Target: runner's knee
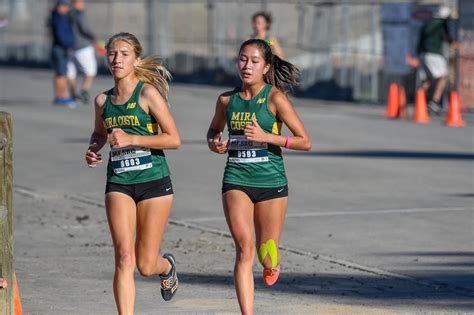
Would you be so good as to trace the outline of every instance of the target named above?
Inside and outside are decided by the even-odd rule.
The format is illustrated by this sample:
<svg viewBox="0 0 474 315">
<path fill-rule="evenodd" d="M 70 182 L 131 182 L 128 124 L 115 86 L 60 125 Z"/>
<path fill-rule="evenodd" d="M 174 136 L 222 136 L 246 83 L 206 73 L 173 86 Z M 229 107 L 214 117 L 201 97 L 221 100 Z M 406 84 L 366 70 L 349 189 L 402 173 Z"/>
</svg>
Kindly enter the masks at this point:
<svg viewBox="0 0 474 315">
<path fill-rule="evenodd" d="M 137 259 L 137 267 L 140 274 L 145 277 L 149 277 L 155 274 L 156 272 L 156 260 L 151 259 L 147 257 L 146 258 L 138 256 Z"/>
<path fill-rule="evenodd" d="M 118 254 L 116 260 L 116 264 L 117 268 L 122 269 L 133 269 L 134 267 L 133 257 L 131 253 L 127 251 L 123 251 Z"/>
<path fill-rule="evenodd" d="M 237 259 L 238 263 L 251 264 L 253 264 L 255 254 L 255 250 L 254 245 L 252 242 L 241 242 L 236 244 L 236 251 Z"/>
</svg>

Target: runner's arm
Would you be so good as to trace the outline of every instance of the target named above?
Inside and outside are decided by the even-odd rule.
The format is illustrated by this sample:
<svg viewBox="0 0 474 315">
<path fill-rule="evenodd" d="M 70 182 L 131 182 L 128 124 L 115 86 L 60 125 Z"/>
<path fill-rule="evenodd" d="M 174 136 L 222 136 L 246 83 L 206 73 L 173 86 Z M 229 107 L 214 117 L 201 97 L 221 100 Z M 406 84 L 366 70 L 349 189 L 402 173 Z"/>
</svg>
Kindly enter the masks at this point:
<svg viewBox="0 0 474 315">
<path fill-rule="evenodd" d="M 255 120 L 253 125 L 247 125 L 245 128 L 244 133 L 247 139 L 260 142 L 264 142 L 295 150 L 299 150 L 310 151 L 312 146 L 311 139 L 304 126 L 286 95 L 278 90 L 270 95 L 270 102 L 273 103 L 276 109 L 276 115 L 281 118 L 285 125 L 289 128 L 293 135 L 294 136 L 285 136 L 277 135 L 265 132 L 261 129 L 257 122 Z"/>
<path fill-rule="evenodd" d="M 101 117 L 106 98 L 106 94 L 99 94 L 95 99 L 95 123 L 94 130 L 90 138 L 89 146 L 86 152 L 85 158 L 88 166 L 92 168 L 98 166 L 96 165 L 102 162 L 101 154 L 96 153 L 107 143 L 107 132 L 103 123 L 102 117 Z"/>
<path fill-rule="evenodd" d="M 209 149 L 214 152 L 221 154 L 227 153 L 228 144 L 228 140 L 222 141 L 221 140 L 222 133 L 225 126 L 226 120 L 226 107 L 229 101 L 229 96 L 225 94 L 220 95 L 216 103 L 215 112 L 206 136 L 206 139 Z"/>
<path fill-rule="evenodd" d="M 142 88 L 139 101 L 141 106 L 155 118 L 161 131 L 161 133 L 157 135 L 132 135 L 125 133 L 122 129 L 116 128 L 109 134 L 108 139 L 113 148 L 121 148 L 129 146 L 144 147 L 154 149 L 178 149 L 181 144 L 180 135 L 167 103 L 156 88 L 146 83 Z"/>
</svg>

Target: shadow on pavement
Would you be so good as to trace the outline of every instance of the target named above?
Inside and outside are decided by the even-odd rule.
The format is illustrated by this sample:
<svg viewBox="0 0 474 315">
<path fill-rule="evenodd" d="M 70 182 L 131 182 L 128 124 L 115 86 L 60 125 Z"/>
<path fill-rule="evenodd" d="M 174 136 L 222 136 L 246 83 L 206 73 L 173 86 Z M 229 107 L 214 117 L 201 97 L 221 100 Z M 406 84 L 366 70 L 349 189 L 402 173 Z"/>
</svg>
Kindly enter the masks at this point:
<svg viewBox="0 0 474 315">
<path fill-rule="evenodd" d="M 460 197 L 470 198 L 474 198 L 474 193 L 458 193 L 456 194 L 448 194 L 449 196 Z"/>
<path fill-rule="evenodd" d="M 460 293 L 442 285 L 425 285 L 399 279 L 357 274 L 348 274 L 344 275 L 327 273 L 321 274 L 283 273 L 275 286 L 269 288 L 263 284 L 259 274 L 254 274 L 256 292 L 267 292 L 305 295 L 337 298 L 357 301 L 357 303 L 369 302 L 377 304 L 377 300 L 383 305 L 391 304 L 410 305 L 421 307 L 437 305 L 441 307 L 457 311 L 474 308 L 474 292 L 467 290 Z M 233 290 L 233 280 L 232 275 L 226 275 L 218 274 L 214 275 L 184 272 L 178 272 L 181 284 L 205 286 L 223 286 Z M 148 280 L 143 278 L 139 281 L 160 281 L 156 278 Z M 462 277 L 462 274 L 455 277 Z M 440 275 L 444 278 L 448 277 Z"/>
</svg>

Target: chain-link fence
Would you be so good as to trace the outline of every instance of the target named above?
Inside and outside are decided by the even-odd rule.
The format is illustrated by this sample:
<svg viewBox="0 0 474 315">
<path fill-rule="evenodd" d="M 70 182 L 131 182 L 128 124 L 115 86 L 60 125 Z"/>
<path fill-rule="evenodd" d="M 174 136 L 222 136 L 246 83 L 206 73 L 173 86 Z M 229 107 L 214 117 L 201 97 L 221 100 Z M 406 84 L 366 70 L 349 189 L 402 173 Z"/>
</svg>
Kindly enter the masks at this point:
<svg viewBox="0 0 474 315">
<path fill-rule="evenodd" d="M 141 41 L 147 54 L 157 54 L 163 57 L 166 64 L 176 77 L 198 82 L 231 84 L 236 78 L 235 58 L 240 43 L 251 36 L 251 14 L 262 9 L 272 13 L 274 21 L 270 32 L 279 41 L 288 59 L 302 69 L 302 80 L 299 89 L 301 94 L 328 99 L 359 100 L 376 102 L 383 98 L 383 58 L 382 27 L 380 19 L 380 5 L 386 1 L 344 1 L 340 0 L 326 1 L 308 1 L 191 0 L 187 1 L 145 0 L 89 0 L 86 7 L 87 16 L 98 37 L 104 39 L 119 31 L 127 31 L 135 34 Z M 8 25 L 0 29 L 0 61 L 45 64 L 49 61 L 51 41 L 47 23 L 54 0 L 0 0 L 0 16 L 9 17 Z M 449 2 L 452 6 L 452 0 L 434 2 Z"/>
</svg>

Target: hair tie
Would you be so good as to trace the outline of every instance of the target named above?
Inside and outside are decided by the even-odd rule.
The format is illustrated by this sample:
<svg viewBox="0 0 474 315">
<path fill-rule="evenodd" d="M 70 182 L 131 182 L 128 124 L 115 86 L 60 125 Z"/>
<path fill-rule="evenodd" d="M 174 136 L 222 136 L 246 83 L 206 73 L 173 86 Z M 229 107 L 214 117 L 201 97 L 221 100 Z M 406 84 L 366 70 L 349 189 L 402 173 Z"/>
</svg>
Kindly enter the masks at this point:
<svg viewBox="0 0 474 315">
<path fill-rule="evenodd" d="M 269 39 L 265 39 L 264 41 L 270 48 L 273 44 L 273 42 Z"/>
</svg>

